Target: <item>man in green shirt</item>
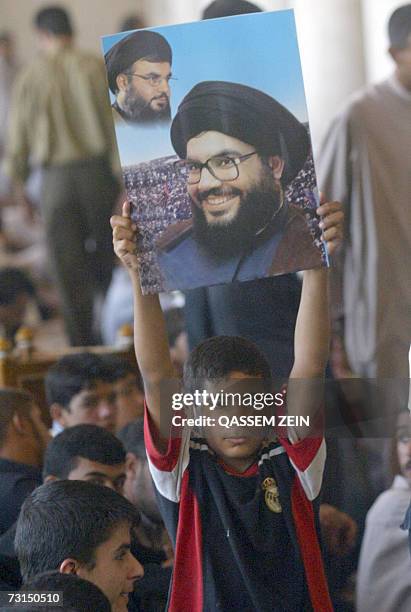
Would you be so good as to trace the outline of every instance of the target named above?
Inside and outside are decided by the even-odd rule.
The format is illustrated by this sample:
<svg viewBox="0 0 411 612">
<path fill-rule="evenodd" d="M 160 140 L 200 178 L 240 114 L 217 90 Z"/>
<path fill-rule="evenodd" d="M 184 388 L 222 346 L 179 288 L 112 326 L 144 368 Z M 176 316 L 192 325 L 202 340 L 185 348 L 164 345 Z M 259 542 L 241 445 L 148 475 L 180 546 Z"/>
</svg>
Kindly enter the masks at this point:
<svg viewBox="0 0 411 612">
<path fill-rule="evenodd" d="M 69 17 L 62 8 L 45 8 L 36 15 L 35 22 L 40 50 L 38 57 L 25 68 L 17 78 L 11 104 L 8 145 L 5 158 L 5 169 L 13 181 L 20 200 L 28 205 L 28 199 L 23 190 L 31 166 L 43 167 L 43 179 L 41 204 L 51 265 L 60 294 L 67 333 L 72 345 L 90 345 L 97 341 L 92 332 L 94 299 L 98 293 L 104 293 L 110 281 L 113 262 L 109 221 L 120 187 L 111 167 L 118 162 L 103 63 L 92 55 L 78 50 L 73 45 L 73 32 Z"/>
</svg>

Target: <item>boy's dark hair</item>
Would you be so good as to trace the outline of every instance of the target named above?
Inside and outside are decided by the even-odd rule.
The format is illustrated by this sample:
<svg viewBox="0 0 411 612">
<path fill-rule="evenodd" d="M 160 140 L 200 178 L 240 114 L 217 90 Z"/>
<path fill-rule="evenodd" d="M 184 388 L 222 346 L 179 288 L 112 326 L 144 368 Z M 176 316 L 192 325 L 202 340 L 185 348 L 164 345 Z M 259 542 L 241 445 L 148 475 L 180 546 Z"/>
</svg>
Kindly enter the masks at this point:
<svg viewBox="0 0 411 612">
<path fill-rule="evenodd" d="M 165 311 L 164 316 L 167 330 L 168 340 L 170 347 L 174 347 L 177 340 L 181 333 L 185 332 L 186 326 L 185 328 L 184 312 L 182 308 L 172 308 Z"/>
<path fill-rule="evenodd" d="M 231 16 L 254 13 L 258 12 L 262 12 L 262 9 L 247 0 L 215 0 L 211 4 L 206 7 L 202 15 L 202 19 L 210 19 Z"/>
<path fill-rule="evenodd" d="M 40 573 L 52 570 L 57 570 L 65 559 L 72 558 L 92 569 L 95 564 L 95 550 L 110 538 L 114 530 L 122 524 L 128 523 L 131 529 L 139 524 L 139 514 L 132 504 L 123 497 L 109 488 L 82 481 L 63 480 L 44 484 L 37 488 L 24 502 L 16 526 L 15 546 L 24 582 Z"/>
<path fill-rule="evenodd" d="M 389 20 L 388 29 L 390 44 L 391 48 L 401 49 L 407 47 L 411 33 L 411 4 L 409 3 L 396 9 L 392 14 Z"/>
<path fill-rule="evenodd" d="M 147 461 L 146 447 L 144 441 L 144 418 L 139 418 L 125 426 L 117 435 L 121 441 L 126 451 L 132 453 L 140 459 Z"/>
<path fill-rule="evenodd" d="M 62 574 L 56 571 L 42 573 L 36 576 L 24 584 L 20 591 L 49 592 L 60 592 L 62 595 L 62 600 L 64 604 L 64 609 L 73 610 L 76 612 L 88 612 L 92 611 L 105 612 L 111 612 L 111 605 L 108 599 L 96 585 L 73 574 Z M 46 610 L 51 608 L 38 607 L 37 610 L 42 609 Z M 63 608 L 55 608 L 61 610 Z"/>
<path fill-rule="evenodd" d="M 15 414 L 29 418 L 31 409 L 33 405 L 33 399 L 29 393 L 18 389 L 9 388 L 0 389 L 0 449 L 3 446 L 6 436 L 9 424 Z"/>
<path fill-rule="evenodd" d="M 260 378 L 269 383 L 271 379 L 270 367 L 266 359 L 254 343 L 241 337 L 233 336 L 215 336 L 200 343 L 191 353 L 184 367 L 183 376 L 184 388 L 191 393 L 197 389 L 203 389 L 206 381 L 216 381 L 224 379 L 232 372 L 237 371 L 253 377 Z"/>
<path fill-rule="evenodd" d="M 64 9 L 58 6 L 52 6 L 43 9 L 38 12 L 35 17 L 35 26 L 40 30 L 56 36 L 72 36 L 73 31 L 69 15 Z"/>
<path fill-rule="evenodd" d="M 65 480 L 78 463 L 80 457 L 106 465 L 114 465 L 124 463 L 126 458 L 126 453 L 121 442 L 111 433 L 103 428 L 90 424 L 81 424 L 66 429 L 51 440 L 48 445 L 45 453 L 43 465 L 43 477 L 52 476 Z"/>
<path fill-rule="evenodd" d="M 56 403 L 67 409 L 72 397 L 84 390 L 92 388 L 97 381 L 112 382 L 112 371 L 105 363 L 101 357 L 92 353 L 80 353 L 65 356 L 55 363 L 48 371 L 45 380 L 46 397 L 49 405 Z"/>
<path fill-rule="evenodd" d="M 22 271 L 16 268 L 7 267 L 0 269 L 0 306 L 6 306 L 13 303 L 16 300 L 17 296 L 24 293 L 30 296 L 35 296 L 35 289 L 33 284 L 29 277 Z"/>
<path fill-rule="evenodd" d="M 137 364 L 133 365 L 128 360 L 121 357 L 117 355 L 103 355 L 102 359 L 105 365 L 111 374 L 111 381 L 116 382 L 124 378 L 130 374 L 134 375 L 136 379 L 136 384 L 141 391 L 143 387 L 141 376 Z"/>
</svg>

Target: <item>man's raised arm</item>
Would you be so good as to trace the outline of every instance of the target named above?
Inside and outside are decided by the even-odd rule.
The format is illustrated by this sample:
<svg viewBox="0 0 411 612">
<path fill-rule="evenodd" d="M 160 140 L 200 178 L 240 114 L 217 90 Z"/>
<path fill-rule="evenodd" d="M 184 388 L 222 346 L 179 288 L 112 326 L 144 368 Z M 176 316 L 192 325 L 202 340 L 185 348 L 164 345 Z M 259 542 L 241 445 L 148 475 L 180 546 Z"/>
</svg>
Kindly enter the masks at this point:
<svg viewBox="0 0 411 612">
<path fill-rule="evenodd" d="M 140 286 L 135 240 L 137 228 L 132 223 L 130 216 L 130 202 L 123 203 L 122 216 L 116 215 L 111 218 L 111 224 L 113 231 L 113 242 L 115 252 L 127 268 L 132 282 L 134 299 L 134 343 L 137 360 L 143 380 L 148 410 L 155 425 L 160 431 L 160 388 L 165 381 L 173 379 L 176 375 L 171 361 L 164 318 L 159 300 L 158 295 L 143 295 Z M 164 401 L 164 393 L 161 408 L 161 432 L 168 431 L 171 418 L 171 402 Z"/>
</svg>

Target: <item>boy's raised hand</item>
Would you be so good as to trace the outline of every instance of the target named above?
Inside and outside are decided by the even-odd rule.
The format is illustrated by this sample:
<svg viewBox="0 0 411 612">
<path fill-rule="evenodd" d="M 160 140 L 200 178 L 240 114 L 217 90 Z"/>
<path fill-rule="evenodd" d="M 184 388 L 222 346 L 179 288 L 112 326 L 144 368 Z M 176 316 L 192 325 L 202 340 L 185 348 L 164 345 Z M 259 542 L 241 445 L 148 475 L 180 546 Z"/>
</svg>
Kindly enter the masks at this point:
<svg viewBox="0 0 411 612">
<path fill-rule="evenodd" d="M 329 255 L 333 255 L 341 244 L 343 239 L 344 218 L 343 207 L 341 203 L 336 201 L 330 202 L 326 202 L 322 195 L 320 205 L 315 212 L 322 218 L 319 224 L 320 227 L 323 231 L 323 237 L 326 242 Z"/>
<path fill-rule="evenodd" d="M 136 237 L 137 227 L 132 223 L 131 216 L 131 203 L 126 201 L 122 207 L 122 215 L 115 215 L 111 217 L 110 222 L 113 232 L 113 244 L 115 253 L 126 267 L 130 270 L 138 272 L 138 261 L 136 253 Z"/>
</svg>

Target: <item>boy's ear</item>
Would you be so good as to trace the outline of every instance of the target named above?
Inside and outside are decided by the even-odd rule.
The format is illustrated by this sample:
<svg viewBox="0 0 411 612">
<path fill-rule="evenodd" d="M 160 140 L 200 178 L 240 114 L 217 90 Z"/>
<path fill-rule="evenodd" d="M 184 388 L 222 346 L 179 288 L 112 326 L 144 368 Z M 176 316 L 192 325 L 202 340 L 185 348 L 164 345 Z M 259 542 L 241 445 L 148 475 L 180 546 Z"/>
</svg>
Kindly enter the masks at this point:
<svg viewBox="0 0 411 612">
<path fill-rule="evenodd" d="M 281 157 L 277 156 L 270 156 L 268 159 L 268 164 L 271 169 L 274 179 L 279 180 L 283 177 L 282 176 L 284 169 L 284 161 Z"/>
<path fill-rule="evenodd" d="M 56 476 L 52 475 L 48 475 L 43 479 L 43 483 L 48 483 L 60 480 Z"/>
<path fill-rule="evenodd" d="M 59 572 L 63 574 L 77 574 L 79 569 L 79 564 L 77 560 L 71 558 L 67 558 L 69 559 L 65 559 L 60 565 L 59 568 Z"/>
<path fill-rule="evenodd" d="M 66 426 L 66 422 L 64 414 L 65 410 L 64 409 L 61 405 L 57 403 L 53 403 L 50 407 L 49 409 L 52 420 L 57 422 L 64 427 Z"/>
</svg>

